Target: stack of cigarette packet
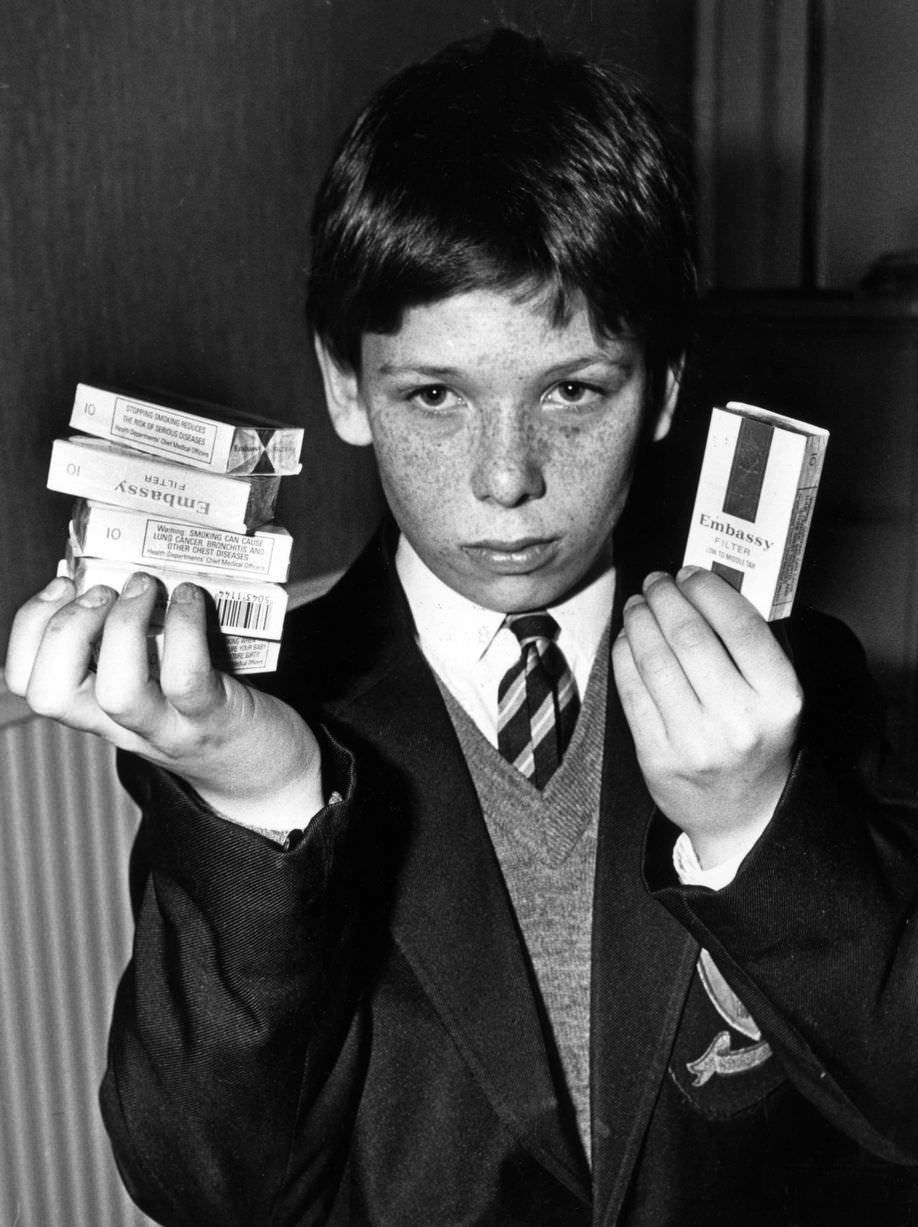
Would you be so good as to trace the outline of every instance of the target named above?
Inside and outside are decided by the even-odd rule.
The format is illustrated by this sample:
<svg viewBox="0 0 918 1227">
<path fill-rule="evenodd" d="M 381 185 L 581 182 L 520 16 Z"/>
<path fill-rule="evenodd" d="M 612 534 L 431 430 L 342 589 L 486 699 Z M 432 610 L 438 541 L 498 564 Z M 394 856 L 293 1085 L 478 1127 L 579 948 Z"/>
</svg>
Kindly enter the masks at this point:
<svg viewBox="0 0 918 1227">
<path fill-rule="evenodd" d="M 76 496 L 66 551 L 57 572 L 73 579 L 79 593 L 99 583 L 120 591 L 130 574 L 142 569 L 161 584 L 161 597 L 151 630 L 155 659 L 162 646 L 162 620 L 167 598 L 179 583 L 193 581 L 209 594 L 212 652 L 217 665 L 237 675 L 275 670 L 288 597 L 283 585 L 288 575 L 292 539 L 287 530 L 273 521 L 281 477 L 299 473 L 304 429 L 253 417 L 241 417 L 202 402 L 165 397 L 152 401 L 107 387 L 78 384 L 69 427 L 86 433 L 53 442 L 47 488 Z"/>
</svg>

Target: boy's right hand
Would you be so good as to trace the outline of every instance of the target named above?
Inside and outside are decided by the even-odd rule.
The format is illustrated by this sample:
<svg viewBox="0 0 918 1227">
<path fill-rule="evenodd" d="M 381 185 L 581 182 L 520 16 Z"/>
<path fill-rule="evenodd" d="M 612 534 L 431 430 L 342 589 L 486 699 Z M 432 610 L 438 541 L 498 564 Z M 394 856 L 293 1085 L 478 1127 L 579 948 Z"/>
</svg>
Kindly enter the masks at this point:
<svg viewBox="0 0 918 1227">
<path fill-rule="evenodd" d="M 218 813 L 247 825 L 272 829 L 301 826 L 323 806 L 319 748 L 313 733 L 298 714 L 286 704 L 212 668 L 207 644 L 203 592 L 190 582 L 175 589 L 166 614 L 163 654 L 159 678 L 150 677 L 146 637 L 157 594 L 157 585 L 140 572 L 129 580 L 121 595 L 99 585 L 77 598 L 71 580 L 57 578 L 18 611 L 12 627 L 5 673 L 9 689 L 25 698 L 35 712 L 97 735 L 183 777 Z M 92 670 L 94 644 L 99 643 L 97 666 Z"/>
</svg>

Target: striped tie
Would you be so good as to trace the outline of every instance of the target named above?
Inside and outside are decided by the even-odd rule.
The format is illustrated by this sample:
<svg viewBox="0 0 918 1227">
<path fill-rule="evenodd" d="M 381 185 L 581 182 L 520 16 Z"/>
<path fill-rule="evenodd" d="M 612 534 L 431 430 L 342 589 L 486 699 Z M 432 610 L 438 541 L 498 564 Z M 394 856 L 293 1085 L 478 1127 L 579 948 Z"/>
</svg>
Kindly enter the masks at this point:
<svg viewBox="0 0 918 1227">
<path fill-rule="evenodd" d="M 559 629 L 554 619 L 545 610 L 530 613 L 506 616 L 505 623 L 518 638 L 521 646 L 521 658 L 501 679 L 498 691 L 498 747 L 501 754 L 539 789 L 544 788 L 559 764 L 572 734 L 580 706 L 576 683 L 563 654 L 554 641 Z"/>
</svg>

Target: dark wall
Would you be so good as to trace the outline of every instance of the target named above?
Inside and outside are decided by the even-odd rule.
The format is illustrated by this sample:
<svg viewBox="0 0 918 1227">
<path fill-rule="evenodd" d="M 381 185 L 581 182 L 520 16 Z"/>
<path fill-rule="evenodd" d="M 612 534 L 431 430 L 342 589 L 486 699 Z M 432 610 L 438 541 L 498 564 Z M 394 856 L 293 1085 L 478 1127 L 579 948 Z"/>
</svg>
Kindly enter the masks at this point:
<svg viewBox="0 0 918 1227">
<path fill-rule="evenodd" d="M 346 563 L 379 514 L 370 456 L 339 445 L 327 424 L 302 318 L 308 206 L 326 159 L 343 124 L 369 90 L 391 71 L 448 40 L 506 21 L 613 57 L 644 75 L 676 119 L 688 122 L 691 86 L 692 0 L 560 0 L 556 3 L 334 0 L 4 0 L 0 57 L 0 410 L 4 442 L 0 467 L 0 658 L 14 607 L 50 578 L 63 548 L 70 499 L 44 490 L 51 440 L 66 431 L 74 387 L 79 379 L 156 386 L 303 422 L 308 427 L 303 476 L 284 485 L 282 517 L 297 539 L 294 576 L 313 575 Z"/>
</svg>

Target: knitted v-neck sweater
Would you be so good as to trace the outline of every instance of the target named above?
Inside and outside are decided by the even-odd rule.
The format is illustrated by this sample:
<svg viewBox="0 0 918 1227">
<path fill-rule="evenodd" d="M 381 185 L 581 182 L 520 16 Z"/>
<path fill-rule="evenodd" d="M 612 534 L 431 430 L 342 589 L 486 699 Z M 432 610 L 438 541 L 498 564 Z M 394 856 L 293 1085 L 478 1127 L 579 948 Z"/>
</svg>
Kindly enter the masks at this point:
<svg viewBox="0 0 918 1227">
<path fill-rule="evenodd" d="M 443 685 L 441 689 L 468 765 L 532 965 L 543 1004 L 549 1050 L 557 1057 L 556 1077 L 561 1102 L 572 1109 L 588 1157 L 590 1133 L 589 1058 L 591 922 L 609 655 L 608 632 L 600 645 L 572 739 L 559 769 L 541 792 L 501 757 Z"/>
</svg>

